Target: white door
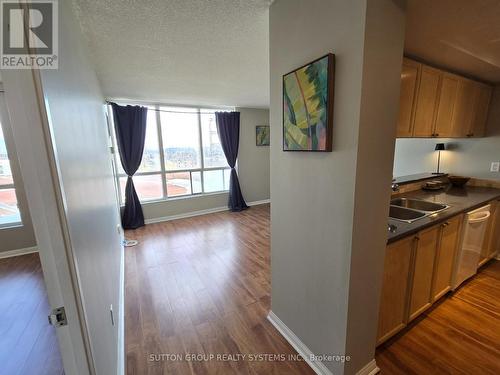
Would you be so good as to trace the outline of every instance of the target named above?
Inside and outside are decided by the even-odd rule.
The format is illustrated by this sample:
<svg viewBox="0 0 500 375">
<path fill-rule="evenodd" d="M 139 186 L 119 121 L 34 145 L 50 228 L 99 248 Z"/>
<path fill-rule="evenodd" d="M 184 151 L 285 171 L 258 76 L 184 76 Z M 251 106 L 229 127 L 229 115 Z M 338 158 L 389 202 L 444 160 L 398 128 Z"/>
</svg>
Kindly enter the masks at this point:
<svg viewBox="0 0 500 375">
<path fill-rule="evenodd" d="M 64 213 L 61 193 L 57 181 L 54 158 L 43 106 L 35 84 L 37 73 L 30 70 L 2 70 L 1 72 L 14 143 L 16 148 L 22 177 L 25 185 L 26 195 L 31 214 L 48 295 L 51 308 L 64 306 L 69 324 L 56 329 L 64 368 L 67 375 L 78 374 L 94 374 L 93 364 L 78 284 Z"/>
</svg>

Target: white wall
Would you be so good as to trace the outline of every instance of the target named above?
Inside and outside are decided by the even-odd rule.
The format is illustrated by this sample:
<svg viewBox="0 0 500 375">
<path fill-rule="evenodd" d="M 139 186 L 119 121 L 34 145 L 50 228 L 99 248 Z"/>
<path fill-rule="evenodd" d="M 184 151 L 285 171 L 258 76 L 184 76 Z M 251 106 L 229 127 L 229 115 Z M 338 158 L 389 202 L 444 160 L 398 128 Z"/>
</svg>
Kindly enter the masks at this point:
<svg viewBox="0 0 500 375">
<path fill-rule="evenodd" d="M 436 143 L 445 142 L 449 150 L 442 153 L 441 160 L 441 171 L 449 173 L 493 180 L 500 180 L 500 173 L 490 171 L 490 162 L 495 161 L 500 161 L 500 86 L 497 86 L 493 93 L 487 124 L 487 137 L 471 139 L 397 139 L 396 143 L 394 161 L 394 176 L 399 176 L 424 172 L 435 172 L 437 163 L 437 152 L 433 151 Z"/>
<path fill-rule="evenodd" d="M 269 184 L 270 178 L 269 153 L 269 147 L 257 147 L 255 144 L 255 125 L 269 125 L 269 110 L 265 109 L 241 108 L 236 108 L 240 113 L 240 136 L 238 162 L 238 174 L 243 195 L 247 203 L 269 199 L 270 195 L 270 188 Z M 144 203 L 143 208 L 145 219 L 150 220 L 171 216 L 180 215 L 196 211 L 216 209 L 223 207 L 227 207 L 228 197 L 228 193 L 217 193 L 203 196 L 173 199 L 167 201 Z"/>
<path fill-rule="evenodd" d="M 398 177 L 408 175 L 426 172 L 435 172 L 437 167 L 437 152 L 434 151 L 435 143 L 442 142 L 448 143 L 450 139 L 410 139 L 398 138 L 395 145 L 393 173 L 394 177 Z M 449 152 L 442 152 L 440 171 L 449 171 Z"/>
<path fill-rule="evenodd" d="M 173 199 L 166 201 L 162 201 L 146 203 L 142 204 L 144 216 L 146 221 L 160 219 L 173 216 L 182 215 L 189 213 L 198 211 L 211 210 L 226 207 L 228 202 L 228 193 L 218 193 L 209 195 L 184 198 Z"/>
<path fill-rule="evenodd" d="M 270 195 L 270 146 L 256 146 L 256 125 L 269 125 L 269 110 L 264 109 L 238 108 L 235 110 L 240 111 L 240 137 L 239 150 L 238 171 L 240 183 L 243 195 L 247 202 L 259 201 L 269 199 Z"/>
<path fill-rule="evenodd" d="M 2 252 L 14 250 L 32 248 L 36 246 L 36 242 L 30 217 L 27 209 L 27 205 L 28 204 L 24 203 L 26 208 L 26 213 L 23 218 L 23 225 L 5 228 L 0 229 L 0 257 Z M 18 204 L 22 204 L 20 203 L 18 197 Z M 16 185 L 16 192 L 18 188 Z"/>
<path fill-rule="evenodd" d="M 103 99 L 96 76 L 88 57 L 78 24 L 72 13 L 71 2 L 61 1 L 59 5 L 59 70 L 40 70 L 41 80 L 62 191 L 71 244 L 75 256 L 92 351 L 97 374 L 106 375 L 116 374 L 118 353 L 118 324 L 112 325 L 110 317 L 110 304 L 114 306 L 115 322 L 119 322 L 121 318 L 118 314 L 120 284 L 121 238 L 117 230 L 119 221 L 109 149 L 107 127 L 104 114 Z"/>
<path fill-rule="evenodd" d="M 389 212 L 390 186 L 397 119 L 399 106 L 400 76 L 404 43 L 406 0 L 368 0 L 367 4 L 363 64 L 362 91 L 358 139 L 353 224 L 349 282 L 349 294 L 346 351 L 353 359 L 346 365 L 346 373 L 354 374 L 374 358 L 376 337 L 378 326 L 378 315 L 387 237 L 387 220 Z"/>
<path fill-rule="evenodd" d="M 329 370 L 336 374 L 356 372 L 373 358 L 383 262 L 387 231 L 386 226 L 400 76 L 404 34 L 404 11 L 392 0 L 345 1 L 337 0 L 280 0 L 273 3 L 270 9 L 271 133 L 271 214 L 272 310 L 314 354 L 353 354 L 353 364 L 345 367 L 342 363 L 324 362 Z M 335 94 L 333 128 L 333 153 L 282 152 L 282 75 L 328 52 L 336 53 Z"/>
</svg>

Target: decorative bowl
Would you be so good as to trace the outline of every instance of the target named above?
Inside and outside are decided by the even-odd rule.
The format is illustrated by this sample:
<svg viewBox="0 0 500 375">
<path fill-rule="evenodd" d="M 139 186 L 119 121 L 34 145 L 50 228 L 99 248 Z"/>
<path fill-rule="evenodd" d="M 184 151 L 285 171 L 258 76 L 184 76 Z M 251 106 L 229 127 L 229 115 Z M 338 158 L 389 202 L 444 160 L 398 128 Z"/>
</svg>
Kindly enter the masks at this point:
<svg viewBox="0 0 500 375">
<path fill-rule="evenodd" d="M 453 186 L 460 187 L 465 185 L 470 179 L 470 177 L 457 176 L 453 175 L 449 175 L 448 178 L 448 179 Z"/>
</svg>

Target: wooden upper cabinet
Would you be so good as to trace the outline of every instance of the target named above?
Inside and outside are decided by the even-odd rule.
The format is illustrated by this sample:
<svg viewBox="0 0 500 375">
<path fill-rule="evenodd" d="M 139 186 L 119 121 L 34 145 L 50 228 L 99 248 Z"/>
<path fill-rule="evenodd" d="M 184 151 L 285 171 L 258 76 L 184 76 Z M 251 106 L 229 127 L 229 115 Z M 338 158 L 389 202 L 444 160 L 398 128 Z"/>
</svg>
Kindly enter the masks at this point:
<svg viewBox="0 0 500 375">
<path fill-rule="evenodd" d="M 441 225 L 440 238 L 435 260 L 432 300 L 434 301 L 438 299 L 451 289 L 451 280 L 454 262 L 459 241 L 460 232 L 463 216 L 459 215 L 442 224 Z"/>
<path fill-rule="evenodd" d="M 433 135 L 434 131 L 434 123 L 438 99 L 438 92 L 441 75 L 441 71 L 427 66 L 423 65 L 421 69 L 419 88 L 416 100 L 415 108 L 413 137 L 429 137 Z"/>
<path fill-rule="evenodd" d="M 421 65 L 420 63 L 404 58 L 401 74 L 400 104 L 397 128 L 397 137 L 411 137 L 413 134 L 413 117 L 415 98 Z"/>
<path fill-rule="evenodd" d="M 415 242 L 414 237 L 409 237 L 393 243 L 387 246 L 384 264 L 383 282 L 381 296 L 377 340 L 378 345 L 404 327 L 406 322 L 406 312 L 408 289 L 408 284 L 410 272 L 410 266 L 413 247 Z"/>
<path fill-rule="evenodd" d="M 454 136 L 452 122 L 460 77 L 447 73 L 443 73 L 441 84 L 436 118 L 434 130 L 433 132 L 435 137 L 450 137 Z"/>
<path fill-rule="evenodd" d="M 479 83 L 475 83 L 477 88 L 476 95 L 477 95 L 475 105 L 474 115 L 471 126 L 468 132 L 467 136 L 472 137 L 481 137 L 485 136 L 486 130 L 486 124 L 488 116 L 490 101 L 492 93 L 492 87 L 485 84 Z"/>
<path fill-rule="evenodd" d="M 409 312 L 409 316 L 408 320 L 410 321 L 416 317 L 431 305 L 431 291 L 436 250 L 440 231 L 440 226 L 434 226 L 419 233 L 414 259 L 414 270 L 410 295 Z"/>
<path fill-rule="evenodd" d="M 396 137 L 480 137 L 485 136 L 485 130 L 492 90 L 491 86 L 408 59 L 404 57 L 401 78 L 400 106 Z"/>
<path fill-rule="evenodd" d="M 453 133 L 454 137 L 465 137 L 470 136 L 471 129 L 473 125 L 473 121 L 475 113 L 476 104 L 476 100 L 478 96 L 478 87 L 475 82 L 463 78 L 459 80 L 458 89 L 452 121 Z"/>
</svg>

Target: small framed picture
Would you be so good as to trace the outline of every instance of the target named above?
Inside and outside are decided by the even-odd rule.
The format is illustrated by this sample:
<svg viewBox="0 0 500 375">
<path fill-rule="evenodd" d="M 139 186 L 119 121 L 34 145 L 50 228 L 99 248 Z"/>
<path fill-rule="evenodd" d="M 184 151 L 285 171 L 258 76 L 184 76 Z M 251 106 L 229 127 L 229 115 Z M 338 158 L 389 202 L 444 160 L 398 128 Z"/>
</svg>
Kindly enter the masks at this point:
<svg viewBox="0 0 500 375">
<path fill-rule="evenodd" d="M 270 144 L 270 127 L 268 126 L 256 126 L 256 146 L 269 146 Z"/>
</svg>

